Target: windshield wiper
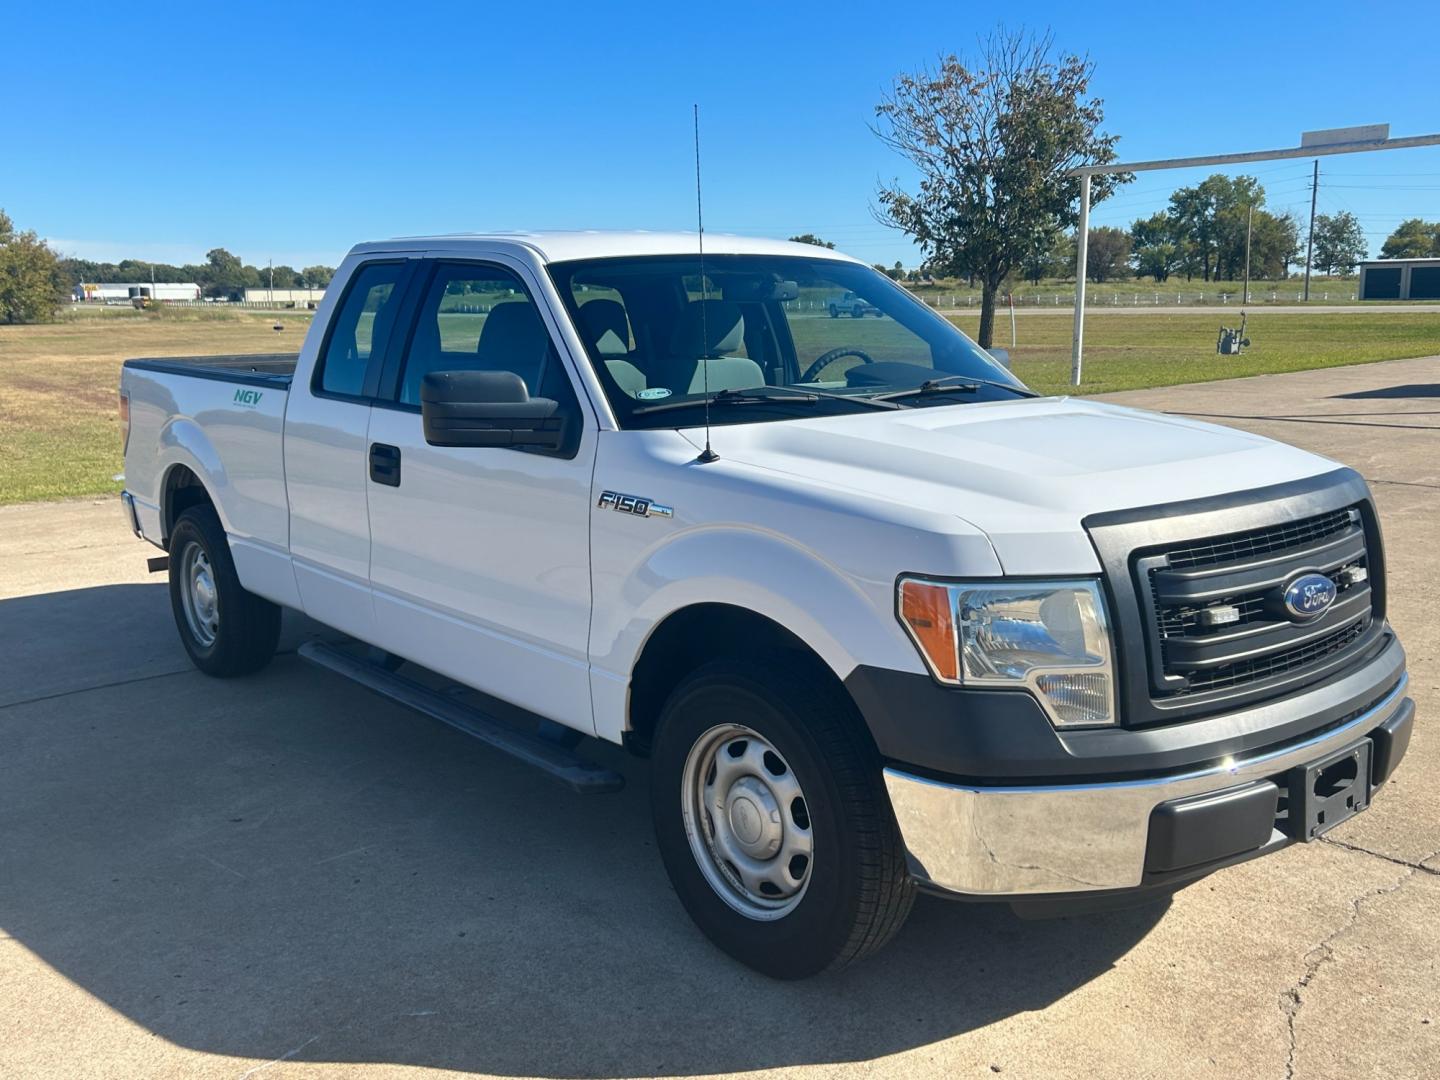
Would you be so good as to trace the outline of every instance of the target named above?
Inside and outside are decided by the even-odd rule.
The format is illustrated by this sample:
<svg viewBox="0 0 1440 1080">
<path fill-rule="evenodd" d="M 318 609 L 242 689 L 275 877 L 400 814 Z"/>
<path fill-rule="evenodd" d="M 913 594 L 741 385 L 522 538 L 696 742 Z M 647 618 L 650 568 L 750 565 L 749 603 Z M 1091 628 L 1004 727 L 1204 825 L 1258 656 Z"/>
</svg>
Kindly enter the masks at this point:
<svg viewBox="0 0 1440 1080">
<path fill-rule="evenodd" d="M 972 376 L 955 374 L 927 380 L 916 387 L 875 395 L 873 400 L 884 402 L 892 402 L 906 398 L 938 393 L 971 393 L 979 391 L 983 385 L 1008 391 L 1024 397 L 1038 397 L 1037 393 L 1021 387 L 996 381 Z"/>
<path fill-rule="evenodd" d="M 815 405 L 820 399 L 839 401 L 874 408 L 900 408 L 894 404 L 871 399 L 821 391 L 816 391 L 780 386 L 768 386 L 742 389 L 723 389 L 712 393 L 708 399 L 711 406 L 786 404 Z M 707 398 L 700 397 L 641 406 L 631 410 L 631 417 L 666 411 L 705 407 Z"/>
</svg>

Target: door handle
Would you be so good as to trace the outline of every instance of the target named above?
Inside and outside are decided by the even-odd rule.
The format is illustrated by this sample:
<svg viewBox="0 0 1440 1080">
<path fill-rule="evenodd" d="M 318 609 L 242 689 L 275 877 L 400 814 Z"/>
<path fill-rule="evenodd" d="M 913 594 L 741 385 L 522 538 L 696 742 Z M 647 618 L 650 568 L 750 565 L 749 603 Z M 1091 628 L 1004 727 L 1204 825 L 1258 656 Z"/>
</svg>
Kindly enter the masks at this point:
<svg viewBox="0 0 1440 1080">
<path fill-rule="evenodd" d="M 397 446 L 380 443 L 372 443 L 369 452 L 369 473 L 371 481 L 389 486 L 399 486 L 401 481 L 401 452 Z"/>
</svg>

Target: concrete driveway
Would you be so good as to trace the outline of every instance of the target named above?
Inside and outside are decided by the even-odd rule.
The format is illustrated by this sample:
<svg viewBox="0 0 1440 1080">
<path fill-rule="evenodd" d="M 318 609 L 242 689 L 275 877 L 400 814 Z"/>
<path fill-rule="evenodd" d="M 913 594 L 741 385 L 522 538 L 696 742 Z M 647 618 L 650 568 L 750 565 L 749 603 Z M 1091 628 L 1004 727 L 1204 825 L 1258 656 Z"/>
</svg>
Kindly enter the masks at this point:
<svg viewBox="0 0 1440 1080">
<path fill-rule="evenodd" d="M 922 899 L 901 938 L 879 958 L 845 973 L 796 985 L 772 983 L 735 965 L 700 938 L 673 897 L 651 842 L 644 768 L 601 748 L 631 781 L 620 796 L 573 797 L 459 735 L 283 656 L 258 677 L 219 683 L 191 670 L 174 636 L 164 584 L 143 572 L 148 547 L 128 537 L 112 499 L 0 509 L 0 1077 L 307 1076 L 458 1070 L 509 1076 L 677 1076 L 760 1071 L 910 1076 L 1424 1077 L 1440 1068 L 1440 738 L 1433 727 L 1440 704 L 1440 360 L 1420 360 L 1117 395 L 1116 400 L 1192 414 L 1284 438 L 1354 465 L 1374 484 L 1388 540 L 1392 618 L 1407 644 L 1420 719 L 1408 760 L 1371 810 L 1318 842 L 1219 873 L 1151 909 L 1045 923 L 1021 923 L 1004 908 Z"/>
</svg>

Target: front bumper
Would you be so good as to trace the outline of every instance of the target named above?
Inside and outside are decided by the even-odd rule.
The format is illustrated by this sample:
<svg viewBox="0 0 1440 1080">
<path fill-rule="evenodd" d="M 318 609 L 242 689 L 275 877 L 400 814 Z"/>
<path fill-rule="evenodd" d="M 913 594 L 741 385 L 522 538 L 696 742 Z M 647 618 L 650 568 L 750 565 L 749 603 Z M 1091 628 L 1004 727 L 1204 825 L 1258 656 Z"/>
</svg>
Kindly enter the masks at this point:
<svg viewBox="0 0 1440 1080">
<path fill-rule="evenodd" d="M 994 899 L 1139 889 L 1165 881 L 1189 880 L 1219 866 L 1273 850 L 1301 837 L 1276 819 L 1275 807 L 1293 769 L 1322 761 L 1368 737 L 1372 740 L 1372 786 L 1378 788 L 1390 775 L 1407 748 L 1414 707 L 1405 692 L 1408 680 L 1403 674 L 1385 696 L 1348 719 L 1313 736 L 1272 749 L 1176 773 L 1115 781 L 999 786 L 939 782 L 893 767 L 886 768 L 884 778 L 908 854 L 912 873 L 921 884 L 947 892 Z"/>
</svg>

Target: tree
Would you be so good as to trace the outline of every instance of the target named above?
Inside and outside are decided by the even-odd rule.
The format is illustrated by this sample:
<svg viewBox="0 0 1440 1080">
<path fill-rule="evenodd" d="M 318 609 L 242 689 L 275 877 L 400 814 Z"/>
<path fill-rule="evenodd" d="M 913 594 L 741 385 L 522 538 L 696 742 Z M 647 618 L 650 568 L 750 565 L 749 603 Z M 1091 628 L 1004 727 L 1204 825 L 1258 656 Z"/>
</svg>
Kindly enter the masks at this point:
<svg viewBox="0 0 1440 1080">
<path fill-rule="evenodd" d="M 834 243 L 826 241 L 811 233 L 806 233 L 796 236 L 792 236 L 788 238 L 791 242 L 795 242 L 809 244 L 833 250 L 836 247 Z"/>
<path fill-rule="evenodd" d="M 1024 279 L 1034 285 L 1038 285 L 1043 279 L 1067 277 L 1074 265 L 1076 248 L 1074 238 L 1058 231 L 1047 246 L 1034 250 L 1023 260 L 1020 271 Z"/>
<path fill-rule="evenodd" d="M 0 318 L 8 324 L 50 321 L 55 317 L 66 295 L 66 282 L 56 253 L 33 231 L 17 232 L 9 216 L 0 209 Z"/>
<path fill-rule="evenodd" d="M 1198 270 L 1205 281 L 1225 277 L 1234 280 L 1243 270 L 1247 208 L 1263 206 L 1264 191 L 1255 178 L 1247 176 L 1228 177 L 1217 172 L 1194 187 L 1177 189 L 1171 196 L 1169 212 L 1177 237 L 1183 242 L 1185 255 L 1181 268 L 1191 277 Z"/>
<path fill-rule="evenodd" d="M 1387 259 L 1440 257 L 1440 223 L 1431 223 L 1418 218 L 1412 218 L 1402 222 L 1386 240 L 1381 249 L 1381 257 Z"/>
<path fill-rule="evenodd" d="M 1103 283 L 1122 276 L 1127 271 L 1131 253 L 1131 236 L 1126 230 L 1114 227 L 1098 227 L 1089 231 L 1087 247 L 1087 277 L 1094 282 Z"/>
<path fill-rule="evenodd" d="M 301 273 L 304 286 L 313 289 L 322 289 L 328 287 L 333 277 L 334 271 L 331 267 L 317 265 L 305 268 Z"/>
<path fill-rule="evenodd" d="M 1301 247 L 1301 232 L 1298 220 L 1290 212 L 1278 215 L 1256 209 L 1253 217 L 1251 251 L 1251 278 L 1281 280 L 1289 276 L 1289 266 L 1299 258 Z M 1235 277 L 1243 276 L 1244 264 L 1244 242 L 1242 233 L 1240 238 Z"/>
<path fill-rule="evenodd" d="M 206 261 L 197 279 L 202 286 L 206 295 L 217 297 L 229 297 L 237 294 L 246 286 L 247 280 L 246 268 L 238 257 L 222 248 L 216 248 L 206 253 Z"/>
<path fill-rule="evenodd" d="M 1338 271 L 1343 274 L 1353 274 L 1356 265 L 1365 259 L 1368 248 L 1364 232 L 1357 217 L 1348 211 L 1341 211 L 1333 215 L 1322 214 L 1315 219 L 1314 236 L 1314 267 L 1327 275 Z"/>
<path fill-rule="evenodd" d="M 1068 172 L 1078 166 L 1114 161 L 1116 137 L 1101 132 L 1102 102 L 1088 94 L 1094 67 L 1090 61 L 1071 54 L 1056 55 L 1051 37 L 999 30 L 981 45 L 978 59 L 965 63 L 953 54 L 940 59 L 938 66 L 900 75 L 876 109 L 875 135 L 918 171 L 918 186 L 910 192 L 894 181 L 879 188 L 877 218 L 913 237 L 936 272 L 980 279 L 982 294 L 979 344 L 992 345 L 996 297 L 1007 276 L 1077 223 L 1080 180 Z M 1102 202 L 1123 179 L 1098 175 L 1092 179 L 1092 202 Z"/>
<path fill-rule="evenodd" d="M 1157 283 L 1164 282 L 1180 265 L 1183 258 L 1183 245 L 1177 235 L 1176 223 L 1170 215 L 1161 211 L 1148 218 L 1136 220 L 1130 229 L 1132 258 L 1137 276 L 1151 276 Z"/>
</svg>

